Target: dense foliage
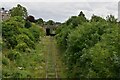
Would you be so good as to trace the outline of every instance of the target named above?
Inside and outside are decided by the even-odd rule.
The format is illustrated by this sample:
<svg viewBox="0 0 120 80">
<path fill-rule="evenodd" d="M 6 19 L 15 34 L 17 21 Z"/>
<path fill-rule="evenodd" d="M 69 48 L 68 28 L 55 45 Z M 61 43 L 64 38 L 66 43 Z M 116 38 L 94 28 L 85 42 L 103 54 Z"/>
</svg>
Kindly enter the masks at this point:
<svg viewBox="0 0 120 80">
<path fill-rule="evenodd" d="M 35 20 L 34 16 L 30 16 L 32 15 L 29 16 L 25 19 L 31 22 L 35 22 Z"/>
<path fill-rule="evenodd" d="M 44 22 L 42 18 L 40 18 L 35 21 L 36 23 L 37 24 L 41 26 L 45 25 L 44 24 Z"/>
<path fill-rule="evenodd" d="M 119 77 L 120 79 L 120 40 L 119 42 L 120 34 L 120 27 L 118 27 L 118 24 L 116 19 L 112 15 L 108 16 L 106 20 L 101 17 L 93 15 L 91 19 L 92 20 L 87 20 L 82 12 L 80 12 L 79 16 L 74 16 L 72 17 L 60 26 L 59 27 L 56 32 L 57 34 L 56 36 L 57 42 L 61 49 L 63 49 L 64 53 L 63 54 L 64 60 L 68 68 L 68 77 L 75 78 L 83 77 L 86 78 L 112 78 Z"/>
<path fill-rule="evenodd" d="M 2 73 L 2 77 L 5 78 L 27 78 L 31 77 L 34 78 L 40 76 L 40 69 L 42 65 L 44 65 L 44 61 L 42 53 L 43 46 L 41 42 L 40 42 L 45 33 L 44 33 L 43 27 L 53 27 L 60 25 L 56 31 L 56 36 L 57 43 L 61 51 L 61 55 L 67 67 L 67 76 L 70 78 L 120 78 L 120 22 L 117 22 L 117 19 L 112 15 L 107 16 L 106 19 L 103 18 L 99 16 L 93 15 L 89 21 L 81 10 L 80 14 L 77 16 L 73 16 L 66 21 L 65 23 L 61 24 L 61 23 L 50 20 L 46 22 L 41 19 L 41 18 L 37 20 L 32 16 L 28 16 L 27 9 L 19 4 L 18 3 L 17 7 L 13 7 L 10 11 L 10 13 L 11 17 L 7 20 L 2 22 L 2 28 L 0 23 L 0 29 L 2 29 L 0 37 L 0 44 L 3 46 L 0 46 L 0 50 L 2 50 L 2 69 L 3 67 Z"/>
<path fill-rule="evenodd" d="M 2 60 L 3 68 L 3 75 L 2 73 L 3 78 L 20 78 L 35 77 L 35 75 L 31 74 L 31 71 L 33 70 L 34 72 L 34 69 L 31 69 L 30 70 L 30 66 L 31 68 L 36 66 L 39 61 L 40 64 L 42 60 L 43 60 L 41 56 L 37 54 L 36 53 L 36 44 L 38 44 L 41 39 L 41 38 L 44 34 L 44 32 L 42 28 L 43 27 L 38 26 L 34 23 L 29 22 L 31 26 L 27 27 L 26 26 L 25 27 L 26 23 L 23 17 L 19 16 L 15 16 L 3 22 L 2 23 L 2 31 L 3 45 L 2 43 L 3 47 L 2 46 L 3 50 L 3 56 L 2 54 L 3 58 Z"/>
<path fill-rule="evenodd" d="M 18 3 L 17 7 L 12 7 L 14 8 L 10 9 L 10 13 L 12 17 L 16 16 L 20 16 L 25 18 L 25 16 L 26 18 L 28 14 L 26 8 L 22 6 L 19 4 Z"/>
</svg>

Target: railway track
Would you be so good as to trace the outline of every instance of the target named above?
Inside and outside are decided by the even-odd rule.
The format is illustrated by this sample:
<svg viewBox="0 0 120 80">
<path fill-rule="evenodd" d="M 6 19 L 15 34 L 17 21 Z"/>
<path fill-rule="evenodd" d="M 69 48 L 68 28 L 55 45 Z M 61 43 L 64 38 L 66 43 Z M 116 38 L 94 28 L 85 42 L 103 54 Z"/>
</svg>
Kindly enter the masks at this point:
<svg viewBox="0 0 120 80">
<path fill-rule="evenodd" d="M 46 39 L 47 37 L 45 44 L 46 42 L 46 48 L 47 50 L 45 56 L 45 61 L 46 67 L 45 65 L 46 74 L 46 78 L 56 78 L 54 79 L 58 80 L 59 77 L 58 72 L 58 68 L 56 56 L 56 52 L 55 47 L 53 42 L 54 42 L 52 37 L 46 36 Z"/>
</svg>

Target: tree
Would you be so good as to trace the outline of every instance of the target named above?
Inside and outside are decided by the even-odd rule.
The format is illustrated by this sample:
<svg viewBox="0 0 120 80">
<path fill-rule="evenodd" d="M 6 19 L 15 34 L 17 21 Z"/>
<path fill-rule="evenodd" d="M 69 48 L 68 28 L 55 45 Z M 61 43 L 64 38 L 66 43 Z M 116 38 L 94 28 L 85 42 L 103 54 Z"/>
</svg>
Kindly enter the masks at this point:
<svg viewBox="0 0 120 80">
<path fill-rule="evenodd" d="M 116 23 L 117 22 L 117 18 L 116 20 L 115 17 L 112 15 L 108 15 L 106 18 L 108 22 Z"/>
<path fill-rule="evenodd" d="M 25 18 L 26 16 L 27 18 L 27 13 L 28 15 L 26 8 L 22 6 L 19 4 L 17 4 L 17 7 L 13 7 L 13 8 L 9 10 L 12 17 L 15 16 L 20 16 Z"/>
<path fill-rule="evenodd" d="M 81 16 L 85 17 L 85 14 L 81 11 L 79 15 L 77 16 Z"/>
<path fill-rule="evenodd" d="M 93 14 L 93 16 L 91 18 L 91 22 L 94 22 L 105 21 L 105 19 L 99 16 L 97 16 Z"/>
<path fill-rule="evenodd" d="M 52 20 L 50 20 L 45 23 L 48 25 L 54 25 L 56 23 Z"/>
<path fill-rule="evenodd" d="M 117 24 L 115 19 L 114 16 L 110 16 L 107 21 L 103 18 L 99 16 L 93 15 L 90 21 L 84 21 L 85 19 L 84 15 L 81 11 L 79 16 L 73 16 L 64 23 L 60 25 L 57 29 L 55 38 L 56 36 L 57 43 L 61 50 L 63 50 L 62 56 L 65 64 L 66 64 L 68 69 L 67 72 L 67 77 L 72 78 L 81 78 L 79 77 L 88 78 L 105 78 L 120 77 L 120 56 L 119 51 L 120 47 L 119 36 L 120 38 L 119 31 L 120 31 L 119 29 L 120 23 Z M 74 26 L 76 27 L 73 27 Z"/>
<path fill-rule="evenodd" d="M 32 15 L 29 16 L 25 19 L 31 22 L 35 22 L 35 20 L 34 16 L 30 16 Z"/>
<path fill-rule="evenodd" d="M 40 25 L 43 25 L 44 23 L 43 19 L 41 18 L 40 18 L 36 20 L 36 23 Z"/>
<path fill-rule="evenodd" d="M 4 11 L 6 9 L 2 7 L 1 9 Z"/>
<path fill-rule="evenodd" d="M 31 16 L 26 17 L 25 26 L 26 28 L 30 28 L 32 26 L 31 23 L 31 22 L 35 22 L 35 20 L 34 16 L 33 16 L 29 15 Z"/>
<path fill-rule="evenodd" d="M 30 21 L 26 20 L 25 22 L 25 26 L 26 28 L 30 28 L 32 26 Z"/>
<path fill-rule="evenodd" d="M 79 15 L 78 16 L 79 20 L 83 21 L 84 22 L 88 21 L 85 16 L 85 14 L 81 11 Z"/>
</svg>

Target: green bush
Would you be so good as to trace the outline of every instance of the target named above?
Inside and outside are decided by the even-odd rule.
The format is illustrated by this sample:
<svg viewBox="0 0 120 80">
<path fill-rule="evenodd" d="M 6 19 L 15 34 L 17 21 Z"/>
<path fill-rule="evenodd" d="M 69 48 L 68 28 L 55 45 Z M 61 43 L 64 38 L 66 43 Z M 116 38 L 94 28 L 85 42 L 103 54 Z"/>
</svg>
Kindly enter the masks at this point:
<svg viewBox="0 0 120 80">
<path fill-rule="evenodd" d="M 8 48 L 14 48 L 17 45 L 17 42 L 16 42 L 16 35 L 20 34 L 20 32 L 19 32 L 18 27 L 16 27 L 14 24 L 12 24 L 12 22 L 11 23 L 10 22 L 5 22 L 5 23 L 4 22 L 2 27 L 2 37 L 3 37 L 3 41 L 6 42 L 6 44 L 8 46 Z M 10 23 L 10 24 L 9 23 Z"/>
<path fill-rule="evenodd" d="M 2 62 L 3 65 L 8 65 L 9 63 L 9 59 L 5 57 L 3 57 Z"/>
<path fill-rule="evenodd" d="M 40 39 L 40 28 L 38 27 L 34 24 L 31 25 L 33 26 L 29 28 L 29 29 L 33 35 L 35 39 L 36 42 L 40 40 L 39 37 Z"/>
<path fill-rule="evenodd" d="M 10 50 L 7 57 L 11 60 L 12 60 L 12 61 L 20 58 L 21 56 L 21 54 L 16 50 Z"/>
<path fill-rule="evenodd" d="M 30 40 L 34 41 L 35 43 L 35 38 L 30 30 L 25 28 L 20 28 L 19 31 L 20 29 L 21 33 L 28 36 Z"/>
<path fill-rule="evenodd" d="M 30 28 L 32 26 L 30 21 L 26 20 L 25 23 L 25 28 Z"/>
<path fill-rule="evenodd" d="M 120 43 L 119 39 L 120 35 L 119 31 L 120 29 L 117 22 L 110 23 L 110 22 L 102 18 L 97 16 L 93 16 L 91 20 L 89 22 L 85 21 L 81 23 L 81 20 L 77 20 L 78 22 L 74 21 L 78 17 L 73 17 L 63 24 L 57 29 L 57 32 L 56 39 L 59 46 L 65 49 L 65 51 L 63 54 L 64 60 L 68 68 L 68 77 L 73 78 L 81 78 L 79 77 L 88 78 L 109 78 L 120 77 L 119 75 L 120 69 L 120 56 L 119 51 L 120 47 Z M 76 22 L 77 25 L 70 25 Z"/>
<path fill-rule="evenodd" d="M 17 41 L 18 43 L 17 48 L 19 44 L 19 48 L 20 46 L 22 49 L 22 44 L 24 48 L 27 48 L 28 45 L 29 48 L 34 49 L 35 49 L 35 47 L 34 43 L 28 36 L 24 34 L 21 34 L 17 36 Z M 27 43 L 27 46 L 26 45 Z"/>
<path fill-rule="evenodd" d="M 34 77 L 34 75 L 35 74 L 30 72 L 34 72 L 34 67 L 36 67 L 37 62 L 42 62 L 42 58 L 39 59 L 35 52 L 36 50 L 36 46 L 35 44 L 40 40 L 43 35 L 44 37 L 44 30 L 35 24 L 30 22 L 26 22 L 24 18 L 21 16 L 13 16 L 15 17 L 11 17 L 7 20 L 2 22 L 2 41 L 0 41 L 2 45 L 3 52 L 2 67 L 3 68 L 2 75 L 3 78 L 25 78 Z M 22 67 L 22 69 L 19 68 Z M 32 73 L 33 75 L 31 75 Z"/>
<path fill-rule="evenodd" d="M 2 77 L 5 78 L 11 78 L 12 73 L 10 69 L 8 67 L 4 67 L 4 69 L 2 69 Z"/>
<path fill-rule="evenodd" d="M 32 76 L 30 72 L 29 71 L 21 70 L 15 70 L 12 76 L 12 78 L 31 78 Z"/>
<path fill-rule="evenodd" d="M 22 42 L 23 43 L 19 43 L 15 48 L 19 51 L 22 52 L 26 52 L 28 50 L 26 49 L 30 49 L 29 48 L 26 43 Z"/>
</svg>

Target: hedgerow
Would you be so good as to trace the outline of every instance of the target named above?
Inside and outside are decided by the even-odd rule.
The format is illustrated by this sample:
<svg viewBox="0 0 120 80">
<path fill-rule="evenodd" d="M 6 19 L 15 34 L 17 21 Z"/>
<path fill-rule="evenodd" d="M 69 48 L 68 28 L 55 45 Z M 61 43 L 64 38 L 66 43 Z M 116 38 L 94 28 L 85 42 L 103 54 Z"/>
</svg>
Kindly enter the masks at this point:
<svg viewBox="0 0 120 80">
<path fill-rule="evenodd" d="M 64 62 L 65 62 L 68 68 L 68 77 L 73 78 L 78 78 L 82 77 L 87 78 L 111 78 L 120 77 L 120 53 L 119 55 L 120 43 L 119 39 L 120 35 L 119 32 L 120 28 L 118 27 L 118 23 L 114 17 L 111 18 L 109 15 L 106 20 L 101 17 L 93 15 L 90 21 L 86 20 L 86 21 L 81 18 L 78 19 L 79 16 L 73 17 L 64 23 L 58 28 L 56 38 L 58 45 L 64 49 L 64 53 L 62 53 L 64 58 Z M 77 25 L 75 24 L 76 20 L 77 18 Z M 69 20 L 69 24 L 68 22 Z M 74 25 L 73 23 L 74 21 Z M 79 22 L 80 21 L 82 22 Z"/>
</svg>

